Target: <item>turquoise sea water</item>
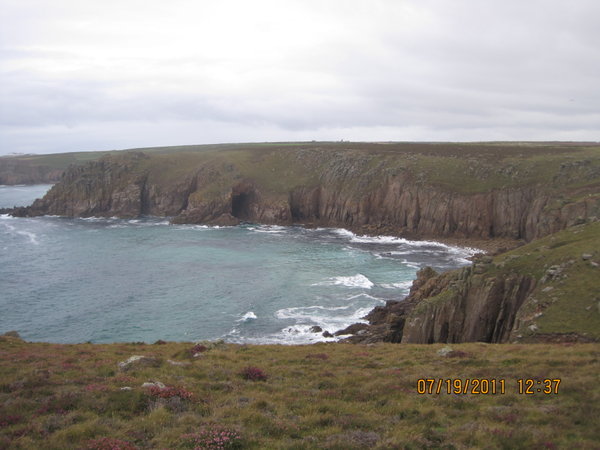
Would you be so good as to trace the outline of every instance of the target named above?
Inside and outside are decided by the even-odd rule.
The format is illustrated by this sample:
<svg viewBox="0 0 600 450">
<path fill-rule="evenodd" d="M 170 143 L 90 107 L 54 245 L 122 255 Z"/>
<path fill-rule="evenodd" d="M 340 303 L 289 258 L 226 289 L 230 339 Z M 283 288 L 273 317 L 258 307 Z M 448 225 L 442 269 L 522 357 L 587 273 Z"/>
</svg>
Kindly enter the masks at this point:
<svg viewBox="0 0 600 450">
<path fill-rule="evenodd" d="M 248 224 L 236 227 L 212 227 L 193 225 L 170 225 L 167 219 L 149 217 L 136 220 L 109 218 L 70 219 L 57 217 L 15 218 L 4 215 L 0 217 L 0 331 L 17 330 L 26 340 L 71 343 L 89 341 L 95 342 L 223 339 L 234 342 L 295 344 L 329 340 L 310 330 L 316 324 L 331 333 L 357 321 L 371 309 L 389 299 L 401 299 L 407 292 L 418 268 L 428 265 L 444 270 L 467 264 L 466 258 L 474 251 L 430 242 L 413 242 L 391 237 L 363 237 L 342 229 L 312 229 Z M 4 187 L 0 191 L 0 206 L 14 203 L 15 195 L 28 204 L 48 187 Z"/>
</svg>

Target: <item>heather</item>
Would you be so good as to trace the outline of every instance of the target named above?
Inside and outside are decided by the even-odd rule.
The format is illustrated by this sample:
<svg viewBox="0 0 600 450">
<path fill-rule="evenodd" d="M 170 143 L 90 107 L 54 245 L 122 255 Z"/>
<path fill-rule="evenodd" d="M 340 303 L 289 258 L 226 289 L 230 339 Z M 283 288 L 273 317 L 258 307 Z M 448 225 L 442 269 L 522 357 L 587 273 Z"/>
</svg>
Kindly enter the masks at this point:
<svg viewBox="0 0 600 450">
<path fill-rule="evenodd" d="M 16 337 L 4 336 L 0 338 L 0 448 L 89 448 L 93 449 L 198 448 L 304 449 L 401 448 L 596 448 L 600 438 L 596 420 L 600 412 L 599 344 L 518 344 L 403 345 L 382 343 L 373 345 L 323 344 L 300 346 L 253 346 L 207 342 L 196 344 L 174 342 L 64 345 L 25 342 Z M 419 378 L 454 379 L 494 378 L 506 380 L 506 394 L 417 394 L 417 382 Z M 558 394 L 518 394 L 517 378 L 561 378 Z"/>
</svg>

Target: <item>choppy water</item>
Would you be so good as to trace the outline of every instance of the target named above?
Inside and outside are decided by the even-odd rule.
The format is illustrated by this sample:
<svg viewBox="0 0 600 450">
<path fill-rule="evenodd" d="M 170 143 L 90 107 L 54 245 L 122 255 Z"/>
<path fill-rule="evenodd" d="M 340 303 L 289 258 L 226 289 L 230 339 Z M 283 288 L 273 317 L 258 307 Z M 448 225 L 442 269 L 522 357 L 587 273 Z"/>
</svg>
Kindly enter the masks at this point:
<svg viewBox="0 0 600 450">
<path fill-rule="evenodd" d="M 473 251 L 431 242 L 413 242 L 391 237 L 361 237 L 342 229 L 306 229 L 299 227 L 248 225 L 236 227 L 212 227 L 192 225 L 170 225 L 163 217 L 128 220 L 112 218 L 69 219 L 56 217 L 15 218 L 0 215 L 0 332 L 16 329 L 26 340 L 70 343 L 89 341 L 93 342 L 224 339 L 235 342 L 268 343 L 308 343 L 327 339 L 309 329 L 316 324 L 331 333 L 357 321 L 371 309 L 389 299 L 399 299 L 406 295 L 417 270 L 426 264 L 443 271 L 469 263 L 466 259 Z M 1 187 L 0 205 L 5 204 L 12 191 L 17 188 Z M 44 188 L 31 187 L 29 204 Z"/>
</svg>

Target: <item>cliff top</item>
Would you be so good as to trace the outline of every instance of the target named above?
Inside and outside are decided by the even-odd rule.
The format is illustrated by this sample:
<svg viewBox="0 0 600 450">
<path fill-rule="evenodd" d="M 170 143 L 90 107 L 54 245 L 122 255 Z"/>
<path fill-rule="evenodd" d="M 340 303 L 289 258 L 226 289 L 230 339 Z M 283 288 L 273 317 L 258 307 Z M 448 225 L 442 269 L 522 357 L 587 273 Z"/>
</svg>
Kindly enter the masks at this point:
<svg viewBox="0 0 600 450">
<path fill-rule="evenodd" d="M 151 156 L 145 167 L 152 170 L 164 181 L 171 182 L 189 173 L 192 168 L 211 160 L 216 164 L 234 165 L 238 174 L 256 180 L 271 190 L 278 191 L 292 184 L 307 184 L 320 166 L 335 164 L 341 170 L 360 170 L 364 188 L 380 180 L 381 174 L 395 176 L 409 172 L 419 181 L 462 193 L 486 192 L 492 189 L 536 184 L 540 183 L 562 189 L 566 186 L 588 188 L 598 191 L 600 184 L 600 143 L 568 143 L 554 142 L 542 143 L 520 142 L 464 143 L 394 143 L 322 142 L 291 142 L 283 143 L 227 144 L 162 147 L 126 150 L 117 152 L 86 152 L 45 155 L 29 155 L 0 158 L 0 184 L 11 184 L 1 178 L 8 168 L 14 174 L 32 167 L 63 170 L 71 164 L 78 164 L 99 159 L 106 155 L 118 156 L 141 151 Z"/>
</svg>

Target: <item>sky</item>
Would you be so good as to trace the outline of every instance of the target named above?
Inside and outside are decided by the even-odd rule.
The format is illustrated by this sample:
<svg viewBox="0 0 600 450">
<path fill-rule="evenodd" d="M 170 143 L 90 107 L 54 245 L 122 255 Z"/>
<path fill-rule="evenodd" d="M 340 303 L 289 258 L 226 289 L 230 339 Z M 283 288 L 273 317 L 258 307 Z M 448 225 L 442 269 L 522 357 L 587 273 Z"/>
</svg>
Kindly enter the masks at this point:
<svg viewBox="0 0 600 450">
<path fill-rule="evenodd" d="M 600 1 L 594 0 L 169 0 L 0 0 L 0 154 L 102 150 L 171 145 L 244 142 L 328 140 L 377 141 L 462 141 L 537 140 L 600 141 Z"/>
</svg>

